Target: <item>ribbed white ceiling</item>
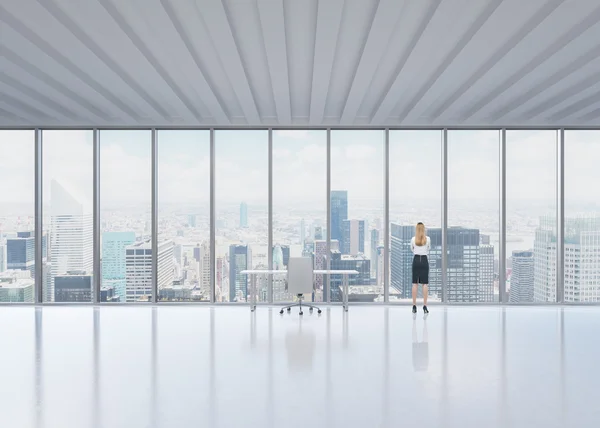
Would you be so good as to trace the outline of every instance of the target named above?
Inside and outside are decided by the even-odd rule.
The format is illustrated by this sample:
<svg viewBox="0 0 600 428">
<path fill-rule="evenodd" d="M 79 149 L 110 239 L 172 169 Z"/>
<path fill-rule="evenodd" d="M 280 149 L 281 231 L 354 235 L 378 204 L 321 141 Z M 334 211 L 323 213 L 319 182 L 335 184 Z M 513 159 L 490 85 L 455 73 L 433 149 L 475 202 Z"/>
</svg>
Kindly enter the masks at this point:
<svg viewBox="0 0 600 428">
<path fill-rule="evenodd" d="M 62 126 L 329 125 L 419 126 L 428 125 L 528 125 L 600 125 L 600 0 L 0 0 L 0 33 L 2 44 L 0 75 L 0 126 L 28 125 Z"/>
</svg>

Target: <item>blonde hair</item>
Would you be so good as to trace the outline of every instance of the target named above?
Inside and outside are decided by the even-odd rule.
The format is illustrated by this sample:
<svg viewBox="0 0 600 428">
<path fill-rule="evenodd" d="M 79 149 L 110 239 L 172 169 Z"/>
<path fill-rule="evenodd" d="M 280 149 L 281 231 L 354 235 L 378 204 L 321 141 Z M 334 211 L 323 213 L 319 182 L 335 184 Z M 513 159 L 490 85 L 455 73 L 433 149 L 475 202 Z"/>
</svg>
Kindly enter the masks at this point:
<svg viewBox="0 0 600 428">
<path fill-rule="evenodd" d="M 415 243 L 415 245 L 420 246 L 426 245 L 427 240 L 426 237 L 426 233 L 424 224 L 422 222 L 418 222 L 416 226 Z"/>
</svg>

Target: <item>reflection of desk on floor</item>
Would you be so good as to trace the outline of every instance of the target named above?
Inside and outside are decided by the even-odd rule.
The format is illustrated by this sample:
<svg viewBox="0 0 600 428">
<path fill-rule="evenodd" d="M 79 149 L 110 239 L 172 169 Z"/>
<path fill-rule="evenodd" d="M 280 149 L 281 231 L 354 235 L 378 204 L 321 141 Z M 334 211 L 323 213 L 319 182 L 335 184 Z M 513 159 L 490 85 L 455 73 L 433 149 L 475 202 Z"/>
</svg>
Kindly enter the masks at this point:
<svg viewBox="0 0 600 428">
<path fill-rule="evenodd" d="M 344 293 L 343 306 L 346 312 L 348 309 L 348 280 L 350 275 L 357 275 L 360 273 L 355 270 L 314 270 L 313 275 L 342 275 L 343 281 Z M 239 273 L 250 275 L 263 275 L 267 276 L 272 275 L 283 275 L 287 276 L 287 270 L 244 270 Z M 251 311 L 256 310 L 256 282 L 252 280 L 251 303 Z"/>
</svg>

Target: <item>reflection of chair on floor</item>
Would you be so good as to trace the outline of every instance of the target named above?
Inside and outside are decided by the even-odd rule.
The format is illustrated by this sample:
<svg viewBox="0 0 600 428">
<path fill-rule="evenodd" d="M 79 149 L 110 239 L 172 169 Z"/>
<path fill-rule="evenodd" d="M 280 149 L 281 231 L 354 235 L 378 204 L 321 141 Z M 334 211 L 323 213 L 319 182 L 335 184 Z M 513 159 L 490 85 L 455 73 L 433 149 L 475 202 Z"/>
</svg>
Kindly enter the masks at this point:
<svg viewBox="0 0 600 428">
<path fill-rule="evenodd" d="M 428 360 L 429 362 L 428 353 L 428 339 L 427 322 L 425 318 L 424 320 L 423 330 L 422 337 L 422 341 L 418 342 L 417 333 L 416 319 L 413 319 L 412 338 L 412 348 L 413 366 L 415 371 L 426 371 L 428 368 Z"/>
<path fill-rule="evenodd" d="M 304 331 L 302 329 L 302 321 L 299 321 L 298 331 L 287 331 L 285 340 L 288 358 L 288 366 L 291 371 L 299 371 L 305 369 L 311 369 L 312 365 L 316 342 L 316 338 L 315 334 L 312 330 Z"/>
<path fill-rule="evenodd" d="M 287 272 L 288 276 L 288 292 L 297 295 L 298 299 L 298 303 L 286 306 L 281 309 L 280 314 L 283 314 L 284 310 L 291 311 L 291 308 L 298 306 L 300 310 L 298 314 L 303 315 L 302 306 L 303 308 L 303 294 L 312 294 L 313 290 L 313 279 L 314 277 L 312 263 L 312 259 L 307 257 L 293 257 L 289 259 Z M 317 307 L 309 304 L 305 304 L 310 310 L 317 309 L 319 314 L 323 311 Z"/>
</svg>

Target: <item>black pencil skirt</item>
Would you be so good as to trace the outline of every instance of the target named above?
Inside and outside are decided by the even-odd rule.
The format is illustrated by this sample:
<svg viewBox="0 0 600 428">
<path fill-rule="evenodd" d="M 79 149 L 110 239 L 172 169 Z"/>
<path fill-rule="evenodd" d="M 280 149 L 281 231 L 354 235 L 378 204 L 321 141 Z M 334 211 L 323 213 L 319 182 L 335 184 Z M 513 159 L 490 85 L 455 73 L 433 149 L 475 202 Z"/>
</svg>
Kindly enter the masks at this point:
<svg viewBox="0 0 600 428">
<path fill-rule="evenodd" d="M 427 256 L 414 255 L 412 266 L 412 284 L 428 284 L 429 282 L 428 278 L 429 274 L 429 265 Z"/>
</svg>

